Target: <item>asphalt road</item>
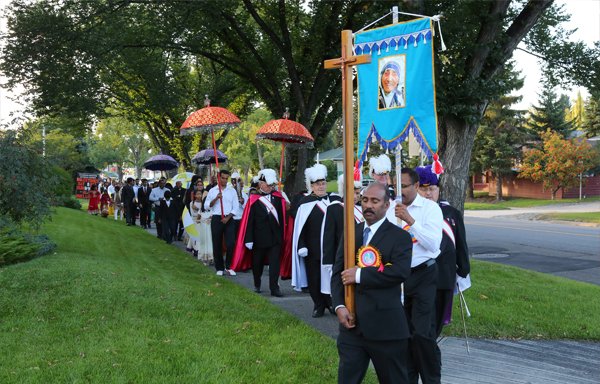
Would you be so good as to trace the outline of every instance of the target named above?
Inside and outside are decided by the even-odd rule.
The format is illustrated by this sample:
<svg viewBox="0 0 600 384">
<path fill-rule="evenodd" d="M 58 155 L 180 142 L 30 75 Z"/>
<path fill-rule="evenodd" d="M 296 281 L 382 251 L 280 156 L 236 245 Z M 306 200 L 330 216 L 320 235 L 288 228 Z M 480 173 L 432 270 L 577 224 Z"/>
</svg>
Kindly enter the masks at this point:
<svg viewBox="0 0 600 384">
<path fill-rule="evenodd" d="M 469 211 L 465 215 L 465 222 L 467 233 L 467 240 L 472 258 L 516 266 L 522 268 L 555 275 L 590 283 L 600 285 L 600 227 L 579 226 L 571 224 L 541 221 L 524 219 L 522 215 L 518 217 L 510 216 L 478 217 L 469 216 Z"/>
</svg>

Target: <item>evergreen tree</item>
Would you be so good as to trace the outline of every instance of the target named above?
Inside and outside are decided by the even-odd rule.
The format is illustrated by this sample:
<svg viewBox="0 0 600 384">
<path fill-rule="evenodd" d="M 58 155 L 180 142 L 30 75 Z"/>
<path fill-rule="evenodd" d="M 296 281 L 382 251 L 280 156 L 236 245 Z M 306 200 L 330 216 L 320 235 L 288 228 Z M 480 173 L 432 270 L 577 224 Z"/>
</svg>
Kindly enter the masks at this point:
<svg viewBox="0 0 600 384">
<path fill-rule="evenodd" d="M 502 184 L 503 176 L 511 173 L 515 160 L 518 159 L 526 136 L 523 127 L 523 111 L 514 110 L 509 107 L 519 99 L 516 97 L 505 96 L 489 105 L 476 135 L 472 157 L 472 161 L 477 168 L 484 171 L 489 169 L 496 179 L 496 201 L 502 200 Z"/>
<path fill-rule="evenodd" d="M 539 96 L 538 105 L 532 107 L 532 111 L 530 111 L 528 126 L 531 132 L 537 141 L 541 138 L 541 134 L 549 130 L 558 133 L 562 138 L 567 138 L 574 129 L 573 123 L 567 119 L 567 111 L 570 110 L 570 103 L 567 96 L 564 95 L 558 96 L 551 86 L 546 81 L 543 91 Z"/>
<path fill-rule="evenodd" d="M 592 95 L 586 102 L 584 108 L 584 113 L 582 125 L 582 129 L 585 133 L 587 137 L 592 137 L 600 135 L 600 97 L 597 95 Z"/>
</svg>

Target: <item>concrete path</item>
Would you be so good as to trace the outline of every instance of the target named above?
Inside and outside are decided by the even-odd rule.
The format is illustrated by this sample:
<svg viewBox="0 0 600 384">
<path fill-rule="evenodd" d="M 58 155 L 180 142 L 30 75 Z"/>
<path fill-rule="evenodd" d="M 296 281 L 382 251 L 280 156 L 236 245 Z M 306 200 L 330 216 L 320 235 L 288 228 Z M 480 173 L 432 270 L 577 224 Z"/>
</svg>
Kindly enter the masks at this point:
<svg viewBox="0 0 600 384">
<path fill-rule="evenodd" d="M 442 352 L 442 383 L 447 384 L 600 384 L 600 343 L 563 341 L 494 340 L 480 339 L 469 339 L 469 354 L 464 338 L 448 337 L 442 339 L 439 344 Z M 337 337 L 338 329 L 337 317 L 326 312 L 324 317 L 315 319 L 311 317 L 312 302 L 308 293 L 294 292 L 289 280 L 280 282 L 284 298 L 277 298 L 270 296 L 268 289 L 264 289 L 261 297 L 295 316 L 324 334 L 333 338 Z M 253 287 L 252 272 L 245 272 L 233 277 L 223 277 L 252 291 Z M 268 268 L 263 276 L 263 287 L 268 284 Z M 188 254 L 180 241 L 173 244 Z M 146 230 L 156 237 L 155 228 Z"/>
<path fill-rule="evenodd" d="M 582 212 L 600 212 L 600 201 L 592 201 L 594 202 L 571 203 L 547 205 L 538 207 L 520 208 L 513 208 L 501 210 L 465 210 L 464 216 L 467 217 L 491 218 L 501 216 L 513 216 L 517 218 L 529 219 L 533 218 L 537 215 L 551 213 Z M 570 223 L 576 225 L 580 223 L 569 222 L 565 222 L 562 223 Z"/>
</svg>

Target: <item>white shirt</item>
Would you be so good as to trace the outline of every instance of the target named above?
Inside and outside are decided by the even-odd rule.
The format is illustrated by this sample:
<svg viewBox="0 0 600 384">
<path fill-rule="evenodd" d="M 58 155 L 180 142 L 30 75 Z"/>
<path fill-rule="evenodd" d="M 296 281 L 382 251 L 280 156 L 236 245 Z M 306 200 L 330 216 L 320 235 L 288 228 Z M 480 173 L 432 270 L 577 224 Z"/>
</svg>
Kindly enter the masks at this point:
<svg viewBox="0 0 600 384">
<path fill-rule="evenodd" d="M 364 233 L 364 229 L 369 228 L 370 230 L 369 235 L 368 233 L 367 241 L 364 245 L 368 245 L 376 232 L 386 219 L 385 215 L 384 217 L 370 226 L 365 222 L 365 225 L 363 229 L 363 234 L 361 234 L 361 238 L 362 237 Z M 355 278 L 356 284 L 360 284 L 361 268 L 358 268 L 356 272 Z"/>
<path fill-rule="evenodd" d="M 113 185 L 112 184 L 108 186 L 107 191 L 109 195 L 114 195 L 115 191 L 115 189 Z"/>
<path fill-rule="evenodd" d="M 157 187 L 153 188 L 149 197 L 149 200 L 155 204 L 157 206 L 159 205 L 159 201 L 164 198 L 164 192 L 168 190 L 168 188 L 164 187 L 163 188 Z"/>
<path fill-rule="evenodd" d="M 442 231 L 443 215 L 441 209 L 438 204 L 417 194 L 413 202 L 406 208 L 415 221 L 409 228 L 405 222 L 402 223 L 403 228 L 408 231 L 413 239 L 413 254 L 411 264 L 411 268 L 423 263 L 431 259 L 435 259 L 440 253 L 440 247 L 442 239 Z"/>
<path fill-rule="evenodd" d="M 235 220 L 241 220 L 242 218 L 244 209 L 248 200 L 248 194 L 242 191 L 241 195 L 244 201 L 243 204 L 239 204 L 239 200 L 235 206 L 234 204 L 233 215 L 234 213 L 233 218 Z M 236 197 L 237 199 L 237 194 Z"/>
<path fill-rule="evenodd" d="M 234 208 L 239 205 L 238 197 L 235 189 L 229 185 L 222 190 L 223 215 L 228 215 L 233 212 Z M 221 200 L 217 199 L 214 205 L 211 208 L 210 203 L 215 199 L 219 192 L 219 187 L 214 185 L 209 191 L 206 198 L 204 205 L 205 210 L 210 211 L 211 215 L 221 215 Z"/>
<path fill-rule="evenodd" d="M 138 196 L 138 191 L 140 187 L 141 186 L 135 185 L 133 187 L 135 199 L 137 200 Z"/>
</svg>

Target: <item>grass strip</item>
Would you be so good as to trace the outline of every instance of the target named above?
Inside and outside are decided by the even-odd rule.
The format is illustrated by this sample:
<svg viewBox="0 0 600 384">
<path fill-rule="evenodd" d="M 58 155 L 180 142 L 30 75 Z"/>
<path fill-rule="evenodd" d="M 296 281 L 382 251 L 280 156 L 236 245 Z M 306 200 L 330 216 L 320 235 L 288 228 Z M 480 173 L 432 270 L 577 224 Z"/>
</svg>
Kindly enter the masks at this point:
<svg viewBox="0 0 600 384">
<path fill-rule="evenodd" d="M 515 208 L 527 208 L 559 204 L 575 204 L 583 202 L 600 201 L 600 197 L 592 197 L 581 201 L 578 199 L 556 199 L 558 200 L 540 199 L 518 198 L 504 200 L 499 202 L 493 201 L 475 201 L 465 202 L 465 209 L 472 210 L 495 210 Z"/>
<path fill-rule="evenodd" d="M 546 220 L 556 220 L 569 221 L 591 223 L 600 223 L 600 212 L 571 212 L 567 213 L 551 213 L 539 215 L 537 219 Z"/>
<path fill-rule="evenodd" d="M 466 320 L 469 337 L 509 339 L 567 339 L 600 341 L 600 286 L 571 280 L 564 278 L 485 261 L 472 260 L 471 277 L 474 285 L 463 293 L 472 316 Z M 463 331 L 458 302 L 458 296 L 454 296 L 453 321 L 444 331 L 444 335 L 463 337 Z"/>
</svg>

